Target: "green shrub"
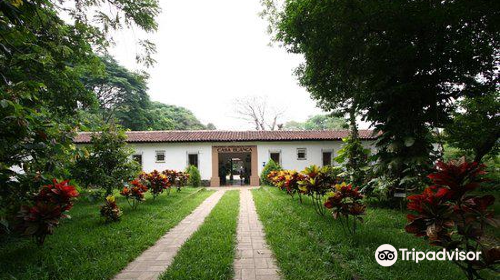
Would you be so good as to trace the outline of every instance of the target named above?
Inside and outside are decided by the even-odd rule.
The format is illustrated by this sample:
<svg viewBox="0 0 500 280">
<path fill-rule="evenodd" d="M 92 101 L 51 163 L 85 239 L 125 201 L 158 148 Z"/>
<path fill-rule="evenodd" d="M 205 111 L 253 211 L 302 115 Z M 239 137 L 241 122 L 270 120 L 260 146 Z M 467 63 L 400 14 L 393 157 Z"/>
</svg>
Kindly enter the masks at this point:
<svg viewBox="0 0 500 280">
<path fill-rule="evenodd" d="M 193 165 L 191 165 L 187 167 L 186 172 L 189 174 L 188 185 L 193 187 L 197 187 L 201 186 L 201 176 L 199 171 L 197 167 Z"/>
<path fill-rule="evenodd" d="M 261 184 L 264 185 L 271 185 L 271 183 L 268 178 L 268 174 L 272 171 L 277 171 L 282 170 L 281 166 L 273 161 L 274 160 L 270 159 L 262 171 L 261 176 L 260 174 Z"/>
<path fill-rule="evenodd" d="M 101 188 L 105 191 L 106 195 L 111 195 L 114 189 L 121 189 L 125 183 L 135 178 L 140 173 L 140 166 L 130 157 L 133 152 L 127 145 L 126 141 L 127 137 L 124 131 L 118 127 L 112 126 L 104 126 L 101 131 L 92 134 L 90 145 L 80 148 L 78 157 L 71 168 L 72 177 L 78 182 L 80 186 L 88 188 Z"/>
</svg>

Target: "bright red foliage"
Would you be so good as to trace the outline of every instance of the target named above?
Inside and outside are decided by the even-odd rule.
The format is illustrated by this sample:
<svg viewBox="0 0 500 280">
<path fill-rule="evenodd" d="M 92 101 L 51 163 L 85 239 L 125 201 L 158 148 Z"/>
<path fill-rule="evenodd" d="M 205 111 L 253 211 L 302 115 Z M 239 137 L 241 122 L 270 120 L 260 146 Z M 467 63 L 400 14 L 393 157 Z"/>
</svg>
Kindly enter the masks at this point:
<svg viewBox="0 0 500 280">
<path fill-rule="evenodd" d="M 479 187 L 482 180 L 479 176 L 485 174 L 485 166 L 475 163 L 451 161 L 448 163 L 438 162 L 436 166 L 437 172 L 428 176 L 433 182 L 432 186 L 426 188 L 421 194 L 409 196 L 408 209 L 417 212 L 407 216 L 409 223 L 405 228 L 406 232 L 428 239 L 430 244 L 443 247 L 451 250 L 457 249 L 467 251 L 483 250 L 483 260 L 474 262 L 468 261 L 461 267 L 470 279 L 477 277 L 477 270 L 487 268 L 496 263 L 500 262 L 499 248 L 486 242 L 484 228 L 487 223 L 497 228 L 499 222 L 493 218 L 493 210 L 488 209 L 493 205 L 495 198 L 491 195 L 477 196 L 469 194 Z"/>
<path fill-rule="evenodd" d="M 69 185 L 68 180 L 60 182 L 53 178 L 53 184 L 43 186 L 38 193 L 33 197 L 34 205 L 30 206 L 24 205 L 21 209 L 18 215 L 19 223 L 17 228 L 21 231 L 23 235 L 34 237 L 39 246 L 43 244 L 47 235 L 53 234 L 54 229 L 59 223 L 59 219 L 68 217 L 65 213 L 73 207 L 73 199 L 79 195 L 74 186 Z"/>
</svg>

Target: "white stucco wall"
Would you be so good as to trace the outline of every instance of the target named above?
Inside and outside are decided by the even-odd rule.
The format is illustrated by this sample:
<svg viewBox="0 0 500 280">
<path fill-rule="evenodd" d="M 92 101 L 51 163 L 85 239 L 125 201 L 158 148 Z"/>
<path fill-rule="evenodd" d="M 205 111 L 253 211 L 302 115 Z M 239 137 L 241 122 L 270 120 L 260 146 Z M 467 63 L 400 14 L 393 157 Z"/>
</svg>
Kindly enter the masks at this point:
<svg viewBox="0 0 500 280">
<path fill-rule="evenodd" d="M 258 144 L 259 175 L 262 171 L 264 166 L 270 159 L 270 152 L 274 152 L 281 151 L 281 165 L 284 169 L 288 169 L 300 171 L 304 170 L 306 166 L 315 165 L 322 166 L 323 161 L 322 156 L 322 151 L 332 151 L 332 159 L 336 156 L 338 151 L 341 147 L 342 141 L 306 141 L 302 142 L 263 142 Z M 306 148 L 307 154 L 306 160 L 297 160 L 297 148 Z M 364 146 L 371 149 L 372 141 L 363 141 Z"/>
<path fill-rule="evenodd" d="M 188 162 L 188 154 L 193 153 L 198 153 L 199 168 L 202 180 L 210 180 L 212 173 L 212 146 L 238 146 L 257 145 L 258 157 L 258 174 L 260 174 L 264 166 L 268 161 L 270 157 L 270 152 L 281 152 L 281 164 L 284 169 L 293 169 L 300 171 L 311 164 L 322 165 L 322 150 L 334 151 L 332 157 L 335 157 L 342 144 L 342 141 L 323 141 L 291 142 L 236 142 L 230 143 L 226 142 L 198 143 L 146 143 L 128 144 L 135 150 L 135 154 L 142 154 L 143 170 L 149 172 L 155 169 L 160 170 L 170 169 L 179 170 L 184 170 Z M 297 159 L 297 148 L 307 148 L 307 160 L 301 160 Z M 156 162 L 156 151 L 165 151 L 165 163 L 160 163 Z M 373 152 L 372 141 L 362 141 L 365 147 L 371 148 Z"/>
<path fill-rule="evenodd" d="M 208 143 L 133 143 L 129 146 L 135 150 L 135 154 L 142 154 L 142 166 L 144 171 L 149 172 L 153 171 L 155 169 L 161 171 L 167 169 L 172 169 L 182 171 L 187 167 L 188 161 L 188 153 L 198 153 L 198 166 L 202 180 L 209 180 L 211 177 L 212 167 L 211 169 L 212 161 L 212 144 Z M 160 163 L 156 162 L 156 151 L 165 151 L 165 163 Z"/>
</svg>

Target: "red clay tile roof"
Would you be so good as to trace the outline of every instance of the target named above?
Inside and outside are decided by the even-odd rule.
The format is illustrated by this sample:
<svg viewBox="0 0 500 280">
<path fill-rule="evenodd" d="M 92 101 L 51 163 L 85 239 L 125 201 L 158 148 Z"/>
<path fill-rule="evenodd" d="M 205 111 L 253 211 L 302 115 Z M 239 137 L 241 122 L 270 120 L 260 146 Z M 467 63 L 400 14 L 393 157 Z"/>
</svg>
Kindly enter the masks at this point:
<svg viewBox="0 0 500 280">
<path fill-rule="evenodd" d="M 257 141 L 285 141 L 332 140 L 340 140 L 349 135 L 349 130 L 327 131 L 233 131 L 201 130 L 195 131 L 130 131 L 126 132 L 128 138 L 127 142 L 132 143 L 149 143 L 172 142 L 234 142 Z M 74 138 L 74 143 L 89 143 L 91 138 L 91 132 L 81 132 Z M 359 138 L 367 140 L 374 139 L 378 136 L 373 135 L 373 130 L 359 130 Z"/>
</svg>

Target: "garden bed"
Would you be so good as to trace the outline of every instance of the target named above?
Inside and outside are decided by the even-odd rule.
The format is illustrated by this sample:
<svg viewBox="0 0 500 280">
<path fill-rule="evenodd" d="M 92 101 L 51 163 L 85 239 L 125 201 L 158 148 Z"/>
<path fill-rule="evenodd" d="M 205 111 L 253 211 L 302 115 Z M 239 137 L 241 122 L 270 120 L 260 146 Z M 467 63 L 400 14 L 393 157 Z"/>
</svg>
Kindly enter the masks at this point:
<svg viewBox="0 0 500 280">
<path fill-rule="evenodd" d="M 104 202 L 94 203 L 78 201 L 70 212 L 72 219 L 63 221 L 61 226 L 56 229 L 54 234 L 48 237 L 43 247 L 38 248 L 34 241 L 23 239 L 0 243 L 0 279 L 107 279 L 113 277 L 130 262 L 189 214 L 209 196 L 214 192 L 203 189 L 183 188 L 182 192 L 172 192 L 170 196 L 162 195 L 153 200 L 150 193 L 146 194 L 146 201 L 133 211 L 123 197 L 117 197 L 117 202 L 124 212 L 120 222 L 105 224 L 100 216 L 99 207 Z"/>
</svg>

